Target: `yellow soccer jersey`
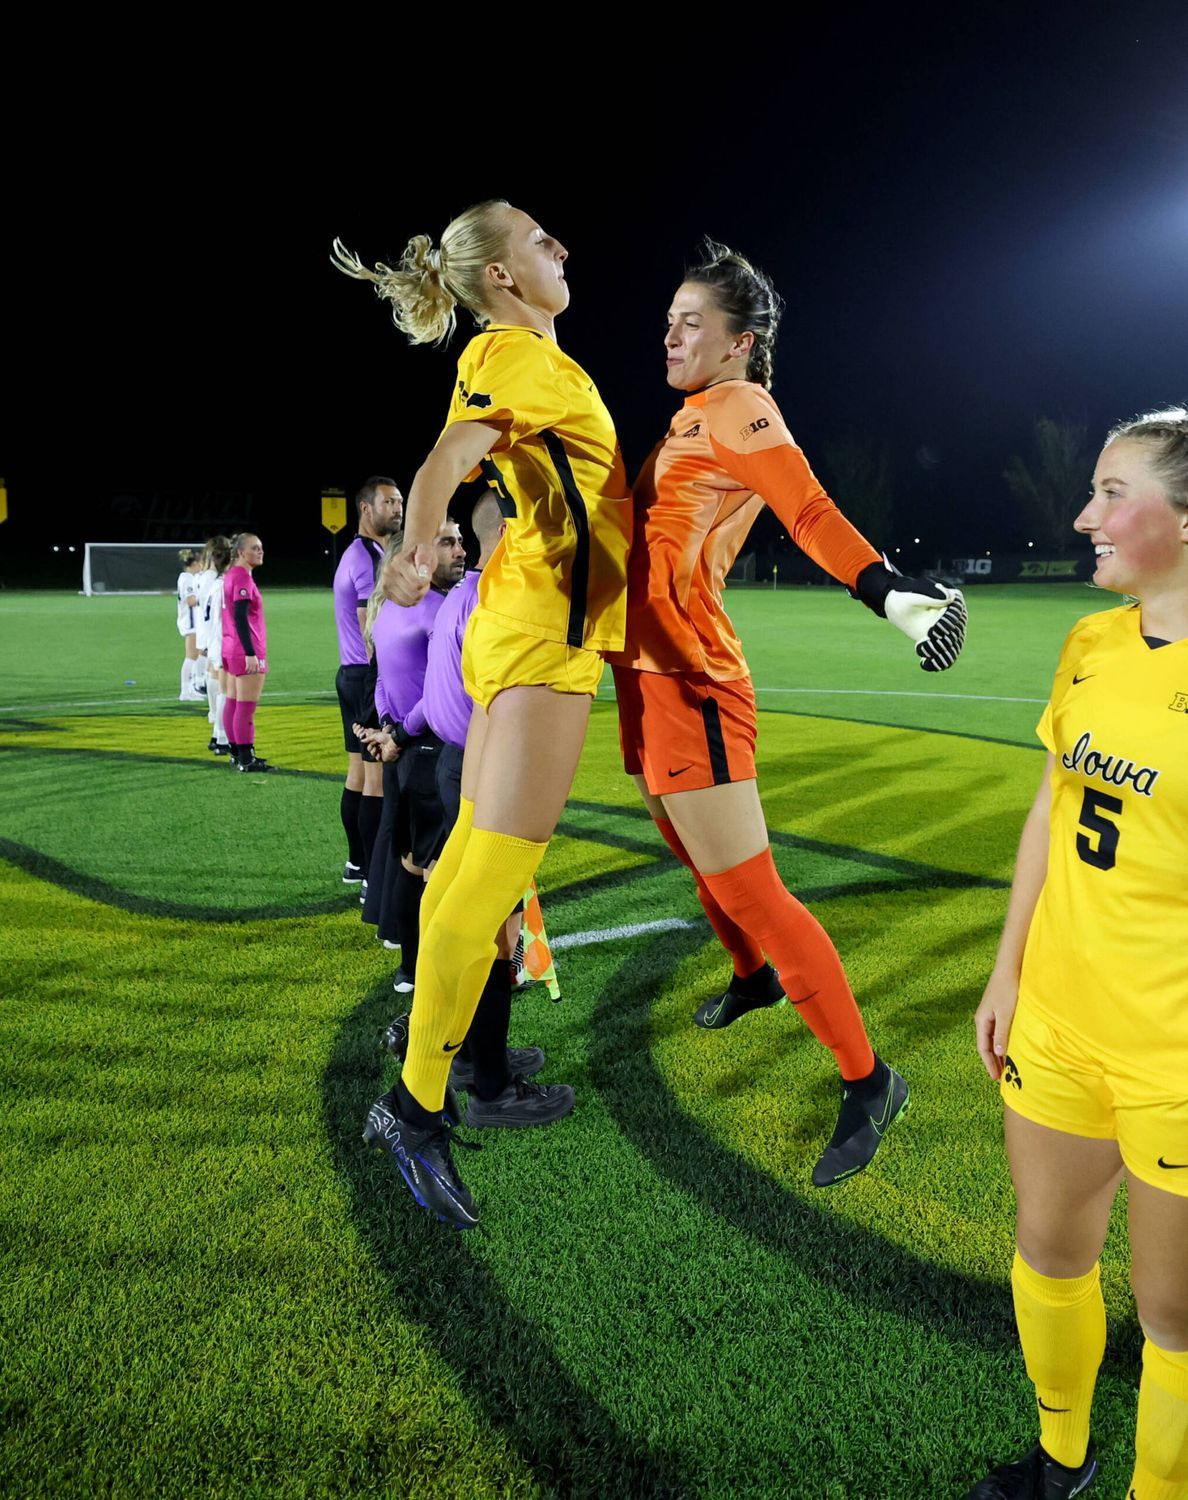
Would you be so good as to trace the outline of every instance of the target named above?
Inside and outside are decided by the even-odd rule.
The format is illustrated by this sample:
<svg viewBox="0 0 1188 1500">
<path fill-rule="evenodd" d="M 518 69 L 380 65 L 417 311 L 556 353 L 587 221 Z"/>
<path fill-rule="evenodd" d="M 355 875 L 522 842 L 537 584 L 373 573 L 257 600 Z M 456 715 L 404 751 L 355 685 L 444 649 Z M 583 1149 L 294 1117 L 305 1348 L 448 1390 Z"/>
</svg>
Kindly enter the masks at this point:
<svg viewBox="0 0 1188 1500">
<path fill-rule="evenodd" d="M 1065 644 L 1038 735 L 1054 756 L 1047 875 L 1029 931 L 1019 992 L 1055 1025 L 1079 1036 L 1103 1062 L 1188 1090 L 1188 640 L 1153 648 L 1143 641 L 1138 605 L 1092 614 L 1075 625 Z"/>
<path fill-rule="evenodd" d="M 625 636 L 626 564 L 631 539 L 632 502 L 613 423 L 590 377 L 547 336 L 526 327 L 490 325 L 463 350 L 447 424 L 472 419 L 499 428 L 501 434 L 480 469 L 497 496 L 508 526 L 501 544 L 480 576 L 479 604 L 528 635 L 597 651 L 621 648 Z"/>
</svg>

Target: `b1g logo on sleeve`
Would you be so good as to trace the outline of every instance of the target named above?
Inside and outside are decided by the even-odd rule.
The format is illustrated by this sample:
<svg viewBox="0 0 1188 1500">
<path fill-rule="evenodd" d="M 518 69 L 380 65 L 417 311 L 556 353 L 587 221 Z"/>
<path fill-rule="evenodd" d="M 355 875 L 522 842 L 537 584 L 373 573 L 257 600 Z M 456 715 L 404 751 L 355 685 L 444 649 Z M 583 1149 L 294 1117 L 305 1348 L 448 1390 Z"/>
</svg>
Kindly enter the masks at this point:
<svg viewBox="0 0 1188 1500">
<path fill-rule="evenodd" d="M 740 429 L 740 436 L 745 440 L 759 431 L 768 428 L 770 424 L 768 418 L 760 418 Z"/>
<path fill-rule="evenodd" d="M 239 598 L 249 598 L 249 592 L 245 587 L 241 587 L 239 594 Z"/>
</svg>

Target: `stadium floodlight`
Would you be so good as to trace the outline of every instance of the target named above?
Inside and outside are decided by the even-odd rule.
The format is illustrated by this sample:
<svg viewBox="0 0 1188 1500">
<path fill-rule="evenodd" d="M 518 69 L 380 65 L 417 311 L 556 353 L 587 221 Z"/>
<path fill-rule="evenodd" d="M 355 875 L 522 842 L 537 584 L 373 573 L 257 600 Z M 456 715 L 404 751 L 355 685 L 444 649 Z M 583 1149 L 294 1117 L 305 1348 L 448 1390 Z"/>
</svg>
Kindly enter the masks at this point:
<svg viewBox="0 0 1188 1500">
<path fill-rule="evenodd" d="M 88 597 L 97 594 L 171 594 L 175 590 L 180 569 L 179 552 L 187 547 L 200 551 L 204 542 L 186 543 L 105 543 L 89 542 L 85 544 L 82 593 Z"/>
</svg>

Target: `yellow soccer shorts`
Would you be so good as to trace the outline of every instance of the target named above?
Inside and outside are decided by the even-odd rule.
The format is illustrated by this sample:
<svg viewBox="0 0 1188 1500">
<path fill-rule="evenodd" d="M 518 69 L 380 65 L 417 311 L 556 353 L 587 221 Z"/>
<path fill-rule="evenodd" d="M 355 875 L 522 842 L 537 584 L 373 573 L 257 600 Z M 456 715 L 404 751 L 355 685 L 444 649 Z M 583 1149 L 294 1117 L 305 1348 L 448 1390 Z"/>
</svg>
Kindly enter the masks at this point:
<svg viewBox="0 0 1188 1500">
<path fill-rule="evenodd" d="M 532 636 L 517 629 L 515 623 L 477 607 L 471 616 L 463 639 L 462 672 L 465 689 L 475 702 L 486 710 L 500 692 L 509 687 L 543 685 L 559 693 L 595 695 L 603 673 L 604 661 L 598 652 Z"/>
<path fill-rule="evenodd" d="M 1137 1078 L 1112 1062 L 1094 1056 L 1091 1047 L 1074 1034 L 1057 1028 L 1024 999 L 1020 1002 L 1011 1027 L 1000 1090 L 1007 1107 L 1035 1123 L 1078 1136 L 1117 1140 L 1123 1163 L 1133 1176 L 1155 1188 L 1188 1198 L 1188 1086 Z"/>
</svg>

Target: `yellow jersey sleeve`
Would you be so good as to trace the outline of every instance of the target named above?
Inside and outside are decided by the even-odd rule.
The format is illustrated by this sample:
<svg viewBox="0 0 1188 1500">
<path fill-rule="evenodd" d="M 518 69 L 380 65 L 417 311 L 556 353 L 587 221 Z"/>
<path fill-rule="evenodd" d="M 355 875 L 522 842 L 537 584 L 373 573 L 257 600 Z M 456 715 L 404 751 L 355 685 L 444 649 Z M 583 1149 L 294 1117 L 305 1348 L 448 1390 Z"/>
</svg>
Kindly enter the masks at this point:
<svg viewBox="0 0 1188 1500">
<path fill-rule="evenodd" d="M 503 327 L 475 335 L 461 355 L 446 426 L 461 421 L 478 421 L 498 428 L 501 435 L 490 451 L 497 453 L 558 424 L 566 415 L 549 352 L 551 345 L 532 329 Z"/>
</svg>

